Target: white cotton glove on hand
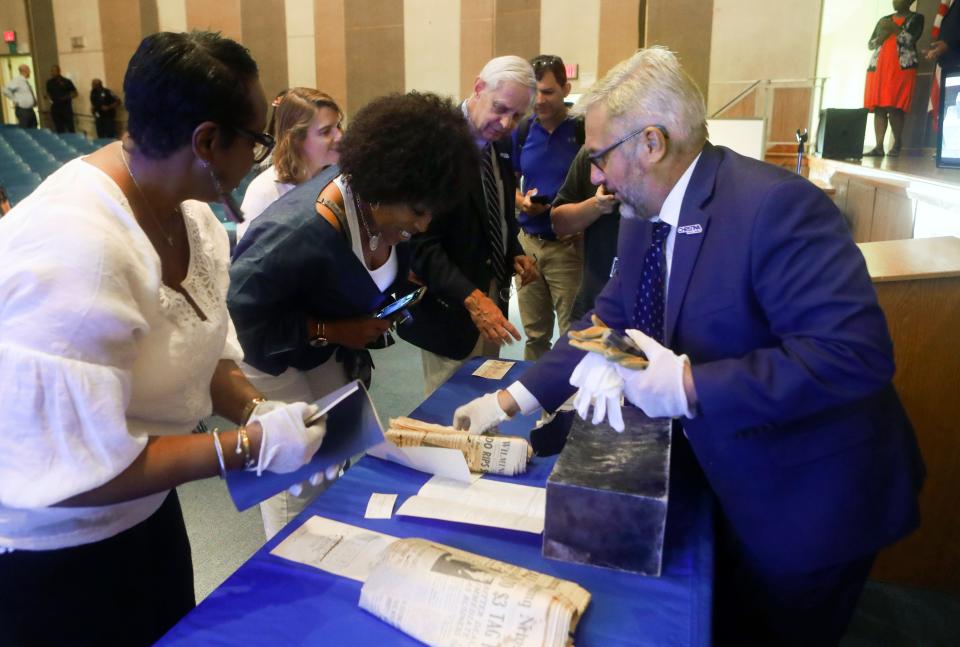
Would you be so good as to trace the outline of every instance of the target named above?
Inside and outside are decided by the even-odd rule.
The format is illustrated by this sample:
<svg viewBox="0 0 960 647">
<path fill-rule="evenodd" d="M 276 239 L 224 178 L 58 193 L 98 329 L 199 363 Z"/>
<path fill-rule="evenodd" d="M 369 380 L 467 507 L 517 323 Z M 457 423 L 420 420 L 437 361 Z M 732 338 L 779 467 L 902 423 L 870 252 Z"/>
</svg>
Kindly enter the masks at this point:
<svg viewBox="0 0 960 647">
<path fill-rule="evenodd" d="M 315 417 L 318 411 L 315 405 L 300 402 L 287 404 L 261 415 L 252 415 L 250 422 L 258 422 L 262 428 L 262 436 L 259 460 L 256 469 L 258 476 L 267 470 L 277 473 L 287 473 L 295 471 L 308 462 L 319 448 L 326 432 L 325 417 L 306 426 L 305 421 Z"/>
<path fill-rule="evenodd" d="M 285 402 L 274 400 L 266 400 L 256 404 L 256 405 L 252 410 L 249 417 L 248 422 L 253 420 L 257 417 L 286 406 Z"/>
<path fill-rule="evenodd" d="M 633 370 L 617 367 L 624 381 L 624 395 L 629 402 L 640 409 L 650 418 L 690 416 L 689 405 L 684 388 L 683 379 L 685 365 L 689 364 L 689 358 L 685 355 L 677 355 L 647 335 L 635 329 L 628 329 L 624 332 L 643 351 L 650 363 L 645 370 Z"/>
<path fill-rule="evenodd" d="M 597 353 L 588 352 L 576 367 L 570 377 L 570 384 L 580 389 L 574 399 L 573 404 L 581 418 L 586 420 L 589 409 L 593 403 L 593 411 L 592 424 L 599 424 L 606 418 L 613 429 L 619 432 L 625 430 L 620 405 L 624 382 L 617 370 L 616 365 Z"/>
<path fill-rule="evenodd" d="M 508 414 L 500 407 L 496 391 L 477 398 L 456 409 L 454 413 L 453 426 L 458 429 L 467 431 L 471 434 L 480 434 L 509 419 Z"/>
</svg>

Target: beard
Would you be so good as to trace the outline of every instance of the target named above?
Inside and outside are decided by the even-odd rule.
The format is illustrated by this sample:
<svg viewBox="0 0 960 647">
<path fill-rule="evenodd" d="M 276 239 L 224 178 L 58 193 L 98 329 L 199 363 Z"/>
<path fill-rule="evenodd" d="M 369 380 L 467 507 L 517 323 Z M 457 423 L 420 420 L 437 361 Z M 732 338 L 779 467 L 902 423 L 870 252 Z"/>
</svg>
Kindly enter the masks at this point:
<svg viewBox="0 0 960 647">
<path fill-rule="evenodd" d="M 640 219 L 647 220 L 651 217 L 643 201 L 639 178 L 634 178 L 631 186 L 625 187 L 617 192 L 620 204 L 619 208 L 621 216 L 628 219 Z"/>
</svg>

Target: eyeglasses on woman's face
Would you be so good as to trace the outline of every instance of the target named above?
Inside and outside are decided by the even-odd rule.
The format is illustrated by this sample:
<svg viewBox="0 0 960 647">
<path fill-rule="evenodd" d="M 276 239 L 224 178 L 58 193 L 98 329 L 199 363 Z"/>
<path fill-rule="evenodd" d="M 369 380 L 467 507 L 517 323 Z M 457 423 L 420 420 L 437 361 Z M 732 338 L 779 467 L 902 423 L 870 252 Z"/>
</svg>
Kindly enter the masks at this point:
<svg viewBox="0 0 960 647">
<path fill-rule="evenodd" d="M 255 163 L 259 163 L 265 160 L 270 154 L 275 145 L 275 140 L 272 135 L 265 133 L 257 133 L 237 126 L 230 127 L 237 133 L 254 141 L 254 147 L 253 151 Z"/>
</svg>

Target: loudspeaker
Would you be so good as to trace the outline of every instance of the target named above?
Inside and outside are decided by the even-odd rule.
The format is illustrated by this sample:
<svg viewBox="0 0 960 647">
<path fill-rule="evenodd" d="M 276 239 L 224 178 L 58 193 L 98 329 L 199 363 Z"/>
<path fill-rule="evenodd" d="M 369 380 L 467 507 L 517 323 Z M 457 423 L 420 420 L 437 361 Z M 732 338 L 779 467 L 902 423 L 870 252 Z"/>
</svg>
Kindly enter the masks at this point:
<svg viewBox="0 0 960 647">
<path fill-rule="evenodd" d="M 837 159 L 860 159 L 863 155 L 863 151 L 868 110 L 864 108 L 850 109 L 827 108 L 821 111 L 817 140 L 817 151 L 822 158 Z"/>
</svg>

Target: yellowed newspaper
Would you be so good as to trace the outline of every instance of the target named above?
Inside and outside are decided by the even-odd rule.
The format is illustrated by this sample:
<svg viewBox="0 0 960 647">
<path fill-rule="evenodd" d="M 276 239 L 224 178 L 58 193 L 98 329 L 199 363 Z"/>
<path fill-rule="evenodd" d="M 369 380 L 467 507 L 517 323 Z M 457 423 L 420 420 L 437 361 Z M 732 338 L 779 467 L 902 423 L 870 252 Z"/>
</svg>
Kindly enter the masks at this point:
<svg viewBox="0 0 960 647">
<path fill-rule="evenodd" d="M 471 471 L 511 476 L 526 472 L 527 466 L 533 454 L 532 449 L 527 441 L 521 437 L 472 435 L 454 428 L 425 422 L 405 417 L 390 419 L 390 427 L 386 433 L 386 438 L 399 447 L 438 447 L 454 449 L 462 452 Z"/>
<path fill-rule="evenodd" d="M 362 608 L 428 645 L 448 647 L 490 647 L 507 645 L 517 647 L 561 647 L 572 643 L 572 633 L 590 601 L 590 593 L 574 583 L 423 539 L 411 538 L 395 541 L 384 549 L 363 585 L 360 602 Z"/>
</svg>

